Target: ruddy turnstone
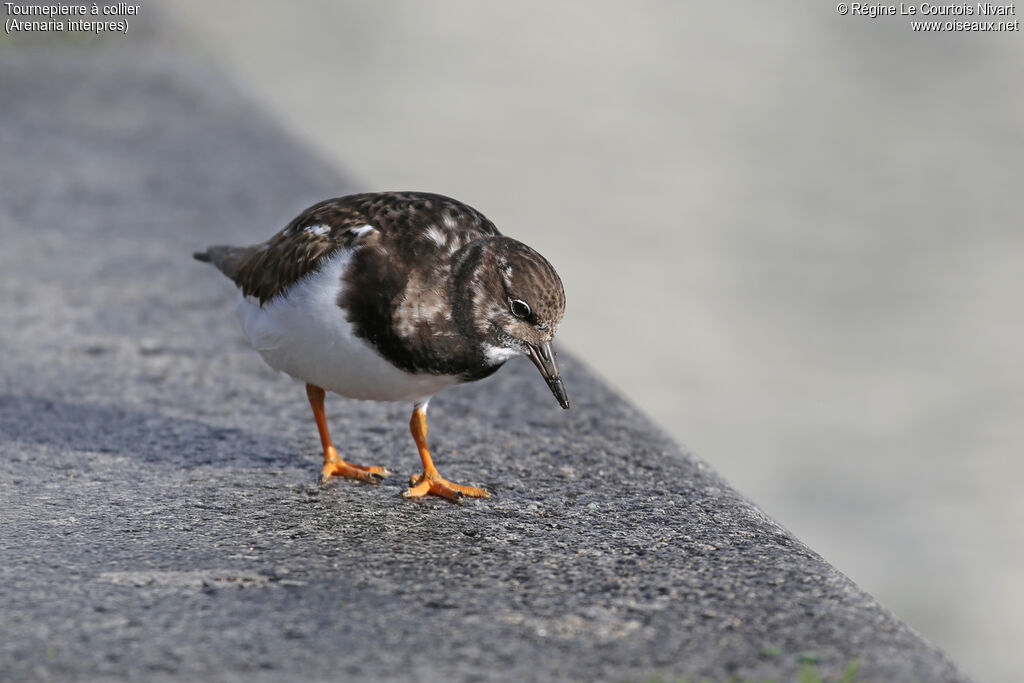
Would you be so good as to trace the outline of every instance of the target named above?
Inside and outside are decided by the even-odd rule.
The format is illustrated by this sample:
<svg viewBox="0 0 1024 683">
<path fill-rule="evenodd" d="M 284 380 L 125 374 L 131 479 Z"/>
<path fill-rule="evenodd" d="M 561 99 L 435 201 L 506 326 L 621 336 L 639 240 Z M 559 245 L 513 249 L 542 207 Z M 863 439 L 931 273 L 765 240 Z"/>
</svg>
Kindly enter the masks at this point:
<svg viewBox="0 0 1024 683">
<path fill-rule="evenodd" d="M 237 312 L 246 336 L 268 365 L 304 382 L 324 450 L 323 479 L 339 476 L 374 482 L 391 473 L 383 467 L 355 465 L 342 459 L 332 443 L 324 411 L 325 390 L 355 399 L 413 402 L 410 429 L 422 462 L 423 472 L 413 476 L 403 496 L 410 499 L 432 494 L 452 499 L 490 496 L 485 489 L 451 483 L 438 474 L 428 449 L 426 412 L 430 397 L 445 387 L 488 377 L 512 357 L 529 356 L 563 409 L 570 407 L 551 344 L 564 312 L 564 290 L 558 274 L 546 259 L 527 245 L 505 236 L 479 211 L 443 195 L 409 192 L 354 194 L 314 204 L 266 242 L 247 247 L 213 246 L 193 257 L 213 264 L 242 290 Z"/>
</svg>

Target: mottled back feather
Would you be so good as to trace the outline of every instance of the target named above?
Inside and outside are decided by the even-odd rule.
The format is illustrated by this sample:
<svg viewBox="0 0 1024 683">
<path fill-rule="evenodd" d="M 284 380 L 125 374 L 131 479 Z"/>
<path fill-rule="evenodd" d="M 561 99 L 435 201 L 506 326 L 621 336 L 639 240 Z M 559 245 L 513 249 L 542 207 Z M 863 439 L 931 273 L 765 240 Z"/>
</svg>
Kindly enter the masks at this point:
<svg viewBox="0 0 1024 683">
<path fill-rule="evenodd" d="M 195 258 L 213 263 L 261 306 L 283 295 L 339 250 L 352 249 L 352 258 L 339 285 L 338 310 L 352 325 L 353 333 L 369 342 L 381 355 L 406 372 L 458 376 L 467 381 L 482 378 L 498 368 L 485 358 L 484 340 L 493 330 L 483 328 L 496 310 L 506 312 L 510 298 L 526 298 L 534 309 L 530 323 L 540 325 L 536 334 L 552 334 L 564 309 L 564 295 L 559 277 L 544 258 L 525 245 L 504 236 L 478 211 L 456 200 L 436 194 L 409 192 L 385 192 L 352 195 L 323 201 L 307 209 L 267 242 L 247 247 L 212 247 Z"/>
<path fill-rule="evenodd" d="M 411 192 L 383 192 L 358 194 L 323 201 L 307 209 L 266 242 L 248 247 L 212 247 L 204 254 L 196 254 L 196 259 L 212 262 L 241 288 L 243 294 L 257 298 L 262 304 L 285 292 L 302 278 L 316 270 L 322 261 L 339 249 L 351 247 L 363 241 L 376 243 L 387 251 L 390 244 L 422 240 L 422 234 L 413 226 L 436 225 L 440 231 L 464 243 L 480 236 L 499 234 L 493 224 L 477 211 L 453 199 L 441 195 Z M 358 232 L 363 226 L 372 227 L 379 235 Z M 437 247 L 433 243 L 424 248 Z"/>
</svg>

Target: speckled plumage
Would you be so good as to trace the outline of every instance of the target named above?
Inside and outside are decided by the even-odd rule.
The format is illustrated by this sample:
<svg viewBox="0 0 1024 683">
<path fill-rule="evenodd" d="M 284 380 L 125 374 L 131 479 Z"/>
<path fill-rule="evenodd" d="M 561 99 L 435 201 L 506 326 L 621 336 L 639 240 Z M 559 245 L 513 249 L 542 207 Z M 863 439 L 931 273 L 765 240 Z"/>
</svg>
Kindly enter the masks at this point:
<svg viewBox="0 0 1024 683">
<path fill-rule="evenodd" d="M 352 251 L 352 258 L 341 277 L 344 281 L 337 304 L 356 335 L 398 368 L 413 374 L 453 375 L 467 382 L 489 375 L 502 365 L 494 359 L 527 351 L 518 341 L 541 343 L 551 340 L 564 312 L 564 293 L 560 279 L 546 259 L 528 246 L 502 235 L 483 214 L 456 200 L 436 194 L 406 192 L 362 193 L 328 200 L 308 208 L 266 242 L 248 247 L 213 247 L 196 258 L 213 261 L 244 293 L 264 306 L 287 293 L 339 251 Z M 532 313 L 522 322 L 503 315 L 512 299 L 528 300 Z M 522 334 L 512 335 L 494 328 L 494 317 L 502 318 L 503 326 L 519 326 Z M 495 347 L 510 353 L 495 353 Z"/>
<path fill-rule="evenodd" d="M 484 489 L 454 484 L 437 474 L 426 445 L 426 405 L 433 394 L 450 385 L 485 378 L 510 359 L 522 355 L 532 359 L 563 409 L 570 407 L 551 345 L 565 310 L 562 282 L 549 262 L 532 248 L 502 235 L 481 213 L 451 198 L 435 194 L 386 192 L 353 195 L 324 201 L 307 209 L 267 242 L 247 247 L 214 246 L 194 257 L 214 264 L 238 286 L 242 293 L 237 311 L 246 336 L 268 365 L 305 382 L 324 448 L 323 477 L 342 476 L 370 481 L 387 473 L 385 468 L 353 465 L 341 460 L 330 438 L 323 407 L 325 390 L 364 400 L 408 400 L 416 404 L 410 426 L 424 465 L 423 474 L 414 477 L 404 496 L 488 497 Z"/>
<path fill-rule="evenodd" d="M 252 296 L 264 303 L 285 291 L 301 278 L 317 268 L 324 258 L 340 248 L 352 247 L 360 238 L 355 231 L 364 226 L 370 226 L 379 234 L 374 240 L 362 239 L 403 262 L 392 262 L 392 268 L 415 261 L 426 262 L 438 246 L 432 237 L 436 234 L 444 235 L 456 248 L 476 238 L 500 234 L 493 224 L 477 211 L 453 199 L 435 194 L 403 192 L 357 194 L 326 200 L 309 207 L 265 243 L 246 248 L 243 256 L 229 275 L 247 296 Z M 402 273 L 396 273 L 392 280 L 402 280 Z M 310 229 L 323 226 L 327 231 Z"/>
</svg>

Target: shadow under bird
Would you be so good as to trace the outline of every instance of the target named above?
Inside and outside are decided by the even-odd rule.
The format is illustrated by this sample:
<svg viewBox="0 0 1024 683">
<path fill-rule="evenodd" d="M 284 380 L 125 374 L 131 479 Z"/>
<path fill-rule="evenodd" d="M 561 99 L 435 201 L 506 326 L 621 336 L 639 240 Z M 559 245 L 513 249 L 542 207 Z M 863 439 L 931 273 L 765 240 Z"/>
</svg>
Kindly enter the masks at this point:
<svg viewBox="0 0 1024 683">
<path fill-rule="evenodd" d="M 455 500 L 463 496 L 490 497 L 486 489 L 452 483 L 438 474 L 428 449 L 426 412 L 430 397 L 445 387 L 486 378 L 513 357 L 528 356 L 536 366 L 562 408 L 570 407 L 551 344 L 564 312 L 564 290 L 557 272 L 543 256 L 523 243 L 502 235 L 483 214 L 456 200 L 441 195 L 413 192 L 383 192 L 351 195 L 314 204 L 266 242 L 251 246 L 213 246 L 193 257 L 213 264 L 242 290 L 236 311 L 247 339 L 271 367 L 304 381 L 325 454 L 321 479 L 339 476 L 372 482 L 391 474 L 385 467 L 346 463 L 332 443 L 323 409 L 326 390 L 354 399 L 413 402 L 410 428 L 422 461 L 423 472 L 412 477 L 403 497 L 416 498 L 431 494 Z"/>
</svg>

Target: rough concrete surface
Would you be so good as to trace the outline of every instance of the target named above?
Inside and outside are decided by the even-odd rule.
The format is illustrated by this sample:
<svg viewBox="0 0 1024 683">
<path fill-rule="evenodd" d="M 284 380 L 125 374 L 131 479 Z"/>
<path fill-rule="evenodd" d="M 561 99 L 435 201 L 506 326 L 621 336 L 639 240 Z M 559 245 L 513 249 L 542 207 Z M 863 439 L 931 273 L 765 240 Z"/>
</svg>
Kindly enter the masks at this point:
<svg viewBox="0 0 1024 683">
<path fill-rule="evenodd" d="M 233 317 L 234 292 L 222 276 L 189 256 L 209 243 L 262 240 L 312 201 L 356 189 L 287 138 L 206 65 L 163 50 L 127 44 L 89 50 L 32 46 L 6 51 L 0 63 L 0 483 L 0 680 L 559 680 L 794 679 L 803 659 L 831 680 L 859 661 L 858 681 L 966 681 L 945 657 L 665 436 L 568 353 L 560 360 L 574 409 L 562 412 L 529 362 L 512 363 L 488 381 L 443 392 L 431 404 L 431 441 L 441 473 L 457 481 L 487 485 L 496 497 L 457 505 L 438 500 L 404 502 L 398 493 L 419 462 L 407 430 L 409 407 L 329 398 L 327 411 L 337 443 L 352 461 L 391 466 L 400 475 L 379 486 L 314 482 L 321 452 L 301 385 L 266 368 L 244 341 Z"/>
</svg>

